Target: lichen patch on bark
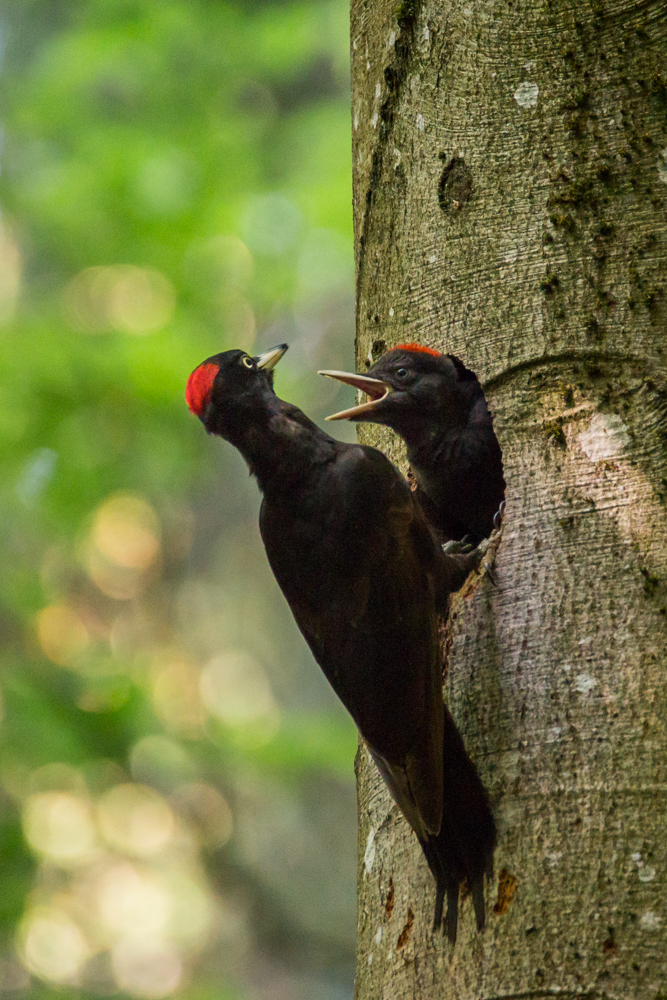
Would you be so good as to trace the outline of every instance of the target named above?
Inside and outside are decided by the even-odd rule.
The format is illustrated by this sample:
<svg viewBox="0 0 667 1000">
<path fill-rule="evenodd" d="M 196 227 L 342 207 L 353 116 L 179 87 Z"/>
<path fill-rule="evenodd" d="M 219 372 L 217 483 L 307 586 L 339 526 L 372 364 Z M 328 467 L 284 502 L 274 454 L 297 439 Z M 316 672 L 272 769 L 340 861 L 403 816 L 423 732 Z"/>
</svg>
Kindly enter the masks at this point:
<svg viewBox="0 0 667 1000">
<path fill-rule="evenodd" d="M 493 913 L 497 915 L 506 914 L 518 890 L 518 879 L 506 869 L 502 869 L 499 873 L 497 896 L 497 900 L 493 908 Z"/>
</svg>

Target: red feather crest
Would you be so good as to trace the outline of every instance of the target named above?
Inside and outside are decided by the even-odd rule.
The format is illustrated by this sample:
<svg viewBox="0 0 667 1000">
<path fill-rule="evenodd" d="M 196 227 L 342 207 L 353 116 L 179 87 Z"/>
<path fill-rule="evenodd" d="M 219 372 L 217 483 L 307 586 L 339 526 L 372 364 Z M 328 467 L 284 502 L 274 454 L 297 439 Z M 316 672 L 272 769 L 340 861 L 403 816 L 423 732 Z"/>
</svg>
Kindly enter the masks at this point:
<svg viewBox="0 0 667 1000">
<path fill-rule="evenodd" d="M 218 366 L 214 362 L 201 365 L 193 371 L 188 380 L 185 395 L 185 399 L 189 409 L 200 418 L 208 402 L 214 380 L 219 370 Z"/>
<path fill-rule="evenodd" d="M 441 353 L 432 348 L 415 343 L 403 343 L 398 345 L 393 349 L 426 353 L 438 357 L 442 356 Z"/>
</svg>

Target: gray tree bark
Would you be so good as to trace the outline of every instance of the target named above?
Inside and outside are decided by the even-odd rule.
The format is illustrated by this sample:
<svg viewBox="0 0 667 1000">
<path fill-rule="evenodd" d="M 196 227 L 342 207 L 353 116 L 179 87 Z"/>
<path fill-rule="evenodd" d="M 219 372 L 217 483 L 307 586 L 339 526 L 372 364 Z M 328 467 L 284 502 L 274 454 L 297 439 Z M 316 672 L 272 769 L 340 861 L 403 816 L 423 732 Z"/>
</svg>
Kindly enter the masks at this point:
<svg viewBox="0 0 667 1000">
<path fill-rule="evenodd" d="M 477 372 L 486 390 L 503 453 L 508 491 L 505 531 L 497 561 L 498 589 L 485 582 L 454 604 L 446 638 L 448 703 L 491 795 L 499 830 L 495 883 L 487 893 L 488 925 L 484 935 L 475 932 L 470 900 L 464 901 L 456 947 L 431 932 L 434 885 L 415 838 L 394 807 L 364 748 L 359 751 L 359 876 L 357 1000 L 412 998 L 479 1000 L 557 996 L 657 1000 L 667 998 L 667 526 L 667 397 L 663 351 L 667 241 L 667 4 L 662 0 L 402 0 L 352 0 L 354 206 L 359 364 L 398 342 L 416 340 L 458 355 Z M 403 447 L 390 432 L 366 424 L 361 435 L 404 465 Z"/>
</svg>

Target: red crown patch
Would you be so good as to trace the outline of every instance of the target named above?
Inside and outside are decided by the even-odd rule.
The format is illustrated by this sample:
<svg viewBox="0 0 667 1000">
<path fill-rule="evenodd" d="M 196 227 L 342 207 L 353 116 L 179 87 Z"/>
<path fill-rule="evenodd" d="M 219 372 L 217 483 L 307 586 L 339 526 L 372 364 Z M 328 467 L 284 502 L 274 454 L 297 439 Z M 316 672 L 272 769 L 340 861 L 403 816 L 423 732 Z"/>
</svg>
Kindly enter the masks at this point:
<svg viewBox="0 0 667 1000">
<path fill-rule="evenodd" d="M 441 353 L 429 347 L 415 343 L 404 343 L 396 345 L 395 350 L 403 350 L 417 352 L 421 352 L 438 357 L 442 356 Z"/>
<path fill-rule="evenodd" d="M 201 417 L 209 399 L 214 380 L 219 370 L 218 366 L 212 363 L 201 365 L 193 371 L 188 380 L 185 395 L 185 399 L 189 408 L 196 416 Z"/>
</svg>

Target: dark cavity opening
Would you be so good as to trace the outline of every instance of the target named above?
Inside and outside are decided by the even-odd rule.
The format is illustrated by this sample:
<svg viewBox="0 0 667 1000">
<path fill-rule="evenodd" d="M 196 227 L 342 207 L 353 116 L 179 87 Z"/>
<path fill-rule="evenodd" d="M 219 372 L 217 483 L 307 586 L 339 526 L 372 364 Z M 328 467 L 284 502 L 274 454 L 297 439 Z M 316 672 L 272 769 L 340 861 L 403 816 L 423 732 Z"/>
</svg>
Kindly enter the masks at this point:
<svg viewBox="0 0 667 1000">
<path fill-rule="evenodd" d="M 385 339 L 375 339 L 372 344 L 365 362 L 366 367 L 368 368 L 378 360 L 387 350 L 387 345 Z"/>
<path fill-rule="evenodd" d="M 441 175 L 438 186 L 438 200 L 441 209 L 446 212 L 455 212 L 463 208 L 471 198 L 473 187 L 473 178 L 472 173 L 462 157 L 453 157 L 445 166 Z M 445 154 L 440 154 L 441 159 L 445 160 Z"/>
</svg>

